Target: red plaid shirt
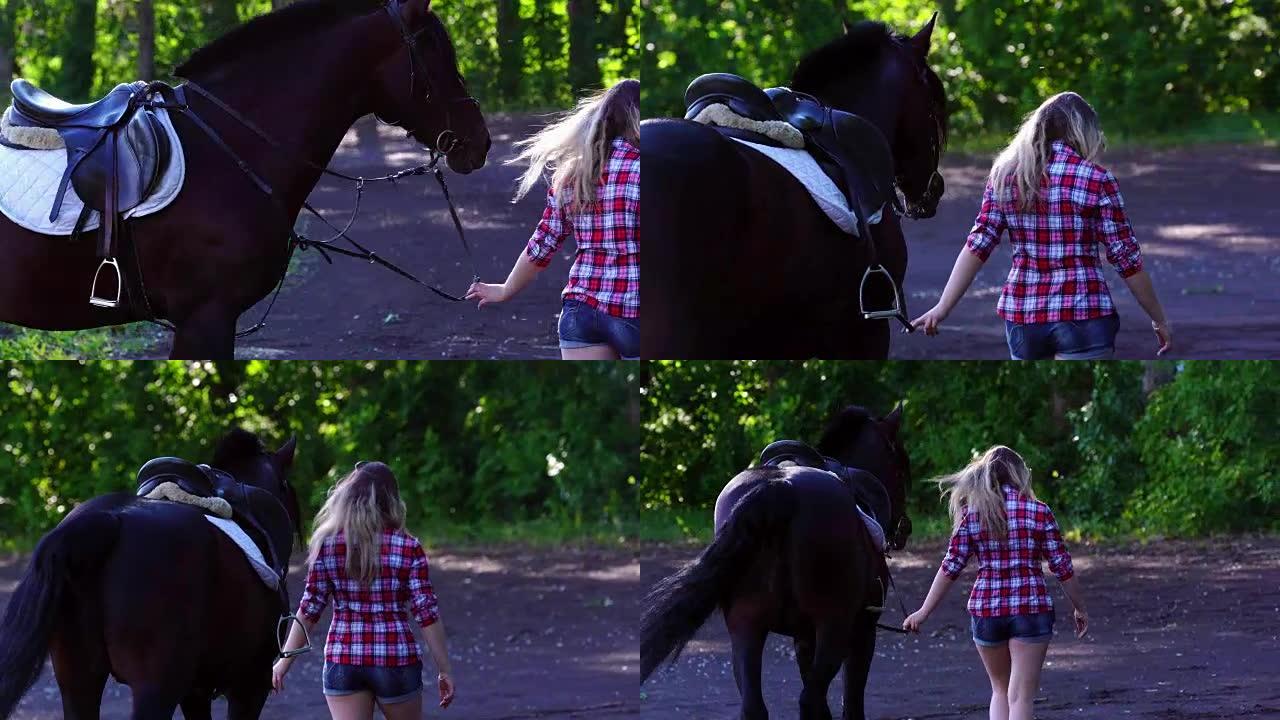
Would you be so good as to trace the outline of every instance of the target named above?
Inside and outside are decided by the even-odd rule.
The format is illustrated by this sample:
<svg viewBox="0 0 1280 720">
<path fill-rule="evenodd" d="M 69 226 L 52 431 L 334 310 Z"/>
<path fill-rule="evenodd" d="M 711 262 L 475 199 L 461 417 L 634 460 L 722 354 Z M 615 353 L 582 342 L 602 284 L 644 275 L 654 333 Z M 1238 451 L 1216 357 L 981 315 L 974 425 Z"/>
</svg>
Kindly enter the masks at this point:
<svg viewBox="0 0 1280 720">
<path fill-rule="evenodd" d="M 941 565 L 942 572 L 954 580 L 959 575 L 972 555 L 978 556 L 979 570 L 967 606 L 970 613 L 981 618 L 1049 612 L 1053 606 L 1041 570 L 1041 559 L 1047 559 L 1051 570 L 1061 582 L 1073 576 L 1072 562 L 1052 512 L 1044 503 L 1026 497 L 1010 486 L 1003 486 L 1008 526 L 1007 538 L 993 539 L 981 528 L 976 512 L 969 512 L 953 535 Z"/>
<path fill-rule="evenodd" d="M 428 564 L 424 549 L 418 540 L 403 530 L 387 530 L 382 534 L 380 575 L 370 584 L 365 585 L 347 576 L 345 568 L 346 546 L 342 531 L 326 539 L 316 560 L 309 569 L 298 611 L 311 622 L 316 622 L 331 599 L 335 611 L 326 642 L 325 659 L 333 663 L 369 666 L 402 666 L 421 661 L 421 654 L 409 623 L 409 613 L 423 628 L 439 620 L 437 599 L 428 576 Z"/>
<path fill-rule="evenodd" d="M 615 140 L 598 191 L 598 203 L 583 212 L 568 213 L 560 207 L 552 190 L 548 192 L 547 206 L 541 221 L 527 245 L 527 254 L 538 267 L 546 267 L 568 237 L 575 237 L 577 249 L 568 284 L 562 294 L 563 299 L 578 300 L 613 316 L 631 319 L 639 318 L 639 238 L 640 154 L 637 147 L 620 138 Z"/>
<path fill-rule="evenodd" d="M 965 246 L 985 263 L 1003 232 L 1008 229 L 1013 253 L 1012 266 L 997 306 L 999 316 L 1014 323 L 1023 324 L 1093 319 L 1113 314 L 1116 310 L 1100 268 L 1097 246 L 1105 243 L 1107 259 L 1125 279 L 1143 268 L 1142 256 L 1126 214 L 1116 179 L 1108 170 L 1086 160 L 1062 140 L 1052 142 L 1052 155 L 1041 183 L 1035 212 L 1021 212 L 1012 200 L 996 201 L 991 183 L 987 183 L 979 213 Z"/>
</svg>

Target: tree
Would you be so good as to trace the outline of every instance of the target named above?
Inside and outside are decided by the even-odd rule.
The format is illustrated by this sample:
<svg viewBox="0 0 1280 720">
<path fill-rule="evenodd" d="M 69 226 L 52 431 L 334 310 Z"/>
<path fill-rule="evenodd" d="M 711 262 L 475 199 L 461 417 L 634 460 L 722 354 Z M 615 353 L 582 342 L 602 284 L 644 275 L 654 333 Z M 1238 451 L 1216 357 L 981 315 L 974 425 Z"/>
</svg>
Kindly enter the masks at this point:
<svg viewBox="0 0 1280 720">
<path fill-rule="evenodd" d="M 15 27 L 18 10 L 22 0 L 0 0 L 0 82 L 2 86 L 0 92 L 7 94 L 9 81 L 18 74 Z"/>
<path fill-rule="evenodd" d="M 597 56 L 598 51 L 596 29 L 598 6 L 597 0 L 568 0 L 567 7 L 569 18 L 569 82 L 576 94 L 584 89 L 600 87 L 601 82 L 601 73 Z"/>
<path fill-rule="evenodd" d="M 154 80 L 156 76 L 155 67 L 155 23 L 154 0 L 138 0 L 137 11 L 138 33 L 138 57 L 137 74 L 139 79 L 147 81 Z"/>
<path fill-rule="evenodd" d="M 221 36 L 236 27 L 239 23 L 236 0 L 207 0 L 204 9 L 206 40 L 212 40 Z"/>
<path fill-rule="evenodd" d="M 498 87 L 504 100 L 519 98 L 523 69 L 523 36 L 519 0 L 497 0 L 497 34 L 499 57 L 499 78 Z"/>
<path fill-rule="evenodd" d="M 63 34 L 63 41 L 61 51 L 63 70 L 57 94 L 76 99 L 87 99 L 92 95 L 95 71 L 94 54 L 97 38 L 97 0 L 73 0 L 67 26 Z"/>
</svg>

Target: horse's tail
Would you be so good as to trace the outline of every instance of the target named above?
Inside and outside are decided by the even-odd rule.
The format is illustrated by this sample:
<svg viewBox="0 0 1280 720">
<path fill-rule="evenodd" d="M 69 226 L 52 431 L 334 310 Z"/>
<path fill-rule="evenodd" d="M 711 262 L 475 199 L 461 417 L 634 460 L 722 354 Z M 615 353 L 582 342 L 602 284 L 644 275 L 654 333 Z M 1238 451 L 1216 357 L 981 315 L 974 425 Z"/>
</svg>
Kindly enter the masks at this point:
<svg viewBox="0 0 1280 720">
<path fill-rule="evenodd" d="M 114 545 L 120 523 L 116 516 L 101 512 L 89 512 L 78 516 L 72 515 L 41 540 L 0 621 L 0 719 L 8 718 L 24 695 L 35 683 L 43 669 L 59 608 L 66 594 L 67 587 L 84 570 L 93 570 L 101 564 Z"/>
<path fill-rule="evenodd" d="M 641 622 L 641 683 L 668 657 L 674 662 L 753 558 L 762 541 L 788 523 L 794 512 L 793 487 L 785 481 L 769 480 L 748 491 L 735 505 L 728 521 L 711 544 L 693 561 L 660 582 L 647 594 Z"/>
</svg>

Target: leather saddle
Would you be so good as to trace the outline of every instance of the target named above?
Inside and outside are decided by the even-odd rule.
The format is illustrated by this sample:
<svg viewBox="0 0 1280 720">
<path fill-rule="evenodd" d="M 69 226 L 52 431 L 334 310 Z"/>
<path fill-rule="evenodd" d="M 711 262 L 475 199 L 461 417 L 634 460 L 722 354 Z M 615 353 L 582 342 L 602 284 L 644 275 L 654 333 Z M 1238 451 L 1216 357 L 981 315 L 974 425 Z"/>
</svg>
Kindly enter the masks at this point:
<svg viewBox="0 0 1280 720">
<path fill-rule="evenodd" d="M 156 112 L 157 107 L 177 107 L 172 88 L 165 84 L 138 82 L 120 85 L 101 100 L 87 105 L 72 105 L 61 100 L 20 78 L 11 84 L 13 103 L 9 121 L 15 126 L 55 129 L 66 145 L 67 167 L 54 197 L 49 220 L 55 220 L 61 211 L 68 187 L 73 187 L 85 205 L 73 233 L 78 237 L 93 210 L 102 215 L 98 255 L 102 262 L 94 279 L 89 302 L 98 307 L 118 307 L 123 291 L 123 280 L 116 257 L 116 239 L 122 228 L 124 214 L 140 205 L 154 193 L 171 156 L 170 139 Z M 106 267 L 114 268 L 116 284 L 114 300 L 97 292 L 100 277 Z"/>
<path fill-rule="evenodd" d="M 763 466 L 791 462 L 798 466 L 814 468 L 832 473 L 840 479 L 852 492 L 858 505 L 878 522 L 882 528 L 887 528 L 891 515 L 891 504 L 887 489 L 875 475 L 864 470 L 846 465 L 835 459 L 823 455 L 816 449 L 800 441 L 788 440 L 779 440 L 768 445 L 761 453 L 758 465 Z"/>
<path fill-rule="evenodd" d="M 840 189 L 862 225 L 870 223 L 890 207 L 901 212 L 901 206 L 894 188 L 894 161 L 888 142 L 878 128 L 860 116 L 826 106 L 812 96 L 782 87 L 762 89 L 741 77 L 726 73 L 714 73 L 700 76 L 691 83 L 685 94 L 686 119 L 692 119 L 711 104 L 724 104 L 736 114 L 756 121 L 783 121 L 796 128 L 805 137 L 805 148 Z M 760 142 L 763 136 L 743 130 L 718 128 L 722 132 L 754 142 Z M 777 145 L 765 137 L 764 144 Z"/>
<path fill-rule="evenodd" d="M 764 89 L 734 74 L 713 73 L 699 76 L 688 87 L 685 95 L 686 119 L 692 120 L 711 104 L 723 104 L 737 115 L 756 121 L 782 121 L 799 130 L 804 139 L 805 149 L 842 192 L 857 221 L 860 235 L 870 250 L 870 260 L 859 285 L 859 305 L 865 320 L 897 319 L 909 333 L 914 329 L 906 312 L 905 296 L 895 279 L 880 262 L 870 227 L 888 212 L 902 214 L 903 208 L 895 187 L 895 166 L 892 151 L 883 133 L 871 122 L 857 115 L 825 105 L 813 96 L 783 87 Z M 764 135 L 739 128 L 715 127 L 719 133 L 753 142 L 776 146 L 780 145 Z M 882 284 L 892 297 L 892 305 L 869 309 L 868 287 Z"/>
<path fill-rule="evenodd" d="M 285 543 L 292 543 L 287 524 L 283 526 L 283 532 L 274 536 L 265 529 L 262 520 L 268 513 L 278 515 L 284 512 L 278 501 L 267 491 L 238 482 L 229 474 L 221 470 L 175 457 L 159 457 L 149 461 L 138 470 L 136 494 L 141 497 L 149 494 L 162 483 L 173 482 L 185 491 L 197 497 L 218 497 L 227 501 L 233 510 L 232 520 L 239 525 L 260 549 L 268 564 L 283 578 L 284 574 Z"/>
</svg>

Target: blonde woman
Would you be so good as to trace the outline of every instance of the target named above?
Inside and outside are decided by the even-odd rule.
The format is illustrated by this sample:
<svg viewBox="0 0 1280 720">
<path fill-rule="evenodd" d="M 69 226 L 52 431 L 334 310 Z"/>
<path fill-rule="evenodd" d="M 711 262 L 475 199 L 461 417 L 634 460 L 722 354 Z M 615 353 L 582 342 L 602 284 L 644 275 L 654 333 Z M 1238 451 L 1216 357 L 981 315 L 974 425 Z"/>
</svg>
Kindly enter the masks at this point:
<svg viewBox="0 0 1280 720">
<path fill-rule="evenodd" d="M 1096 162 L 1105 144 L 1096 111 L 1076 93 L 1063 92 L 1048 99 L 1025 119 L 1013 140 L 996 158 L 985 188 L 981 208 L 937 305 L 912 323 L 932 337 L 957 304 L 1007 229 L 1013 250 L 1013 263 L 996 310 L 1005 321 L 1007 342 L 1012 359 L 1097 359 L 1113 357 L 1119 318 L 1099 265 L 1098 244 L 1106 246 L 1106 255 L 1151 320 L 1161 356 L 1172 347 L 1172 331 L 1146 270 L 1114 176 Z"/>
<path fill-rule="evenodd" d="M 308 559 L 309 568 L 300 605 L 284 649 L 301 648 L 305 643 L 302 626 L 311 631 L 327 605 L 333 603 L 333 618 L 327 637 L 322 688 L 333 720 L 371 720 L 376 703 L 388 720 L 413 720 L 422 717 L 422 659 L 411 622 L 420 625 L 437 668 L 441 708 L 448 707 L 455 695 L 445 635 L 422 544 L 404 529 L 405 509 L 394 475 L 388 466 L 379 462 L 362 462 L 330 490 L 328 499 L 316 517 Z M 294 658 L 279 659 L 273 669 L 273 687 L 280 692 Z"/>
<path fill-rule="evenodd" d="M 1051 509 L 1034 497 L 1029 469 L 1019 454 L 1004 446 L 994 446 L 959 472 L 937 479 L 945 495 L 950 494 L 949 508 L 954 528 L 947 551 L 921 609 L 906 618 L 902 628 L 918 633 L 973 555 L 978 557 L 979 571 L 968 602 L 973 638 L 991 685 L 990 720 L 1030 720 L 1044 660 L 1052 636 L 1055 618 L 1052 600 L 1042 575 L 1041 560 L 1046 560 L 1073 604 L 1076 635 L 1083 638 L 1089 623 L 1068 552 Z"/>
<path fill-rule="evenodd" d="M 523 290 L 549 262 L 571 235 L 577 243 L 576 255 L 562 296 L 563 306 L 558 328 L 563 359 L 572 360 L 639 359 L 639 213 L 640 189 L 639 118 L 639 81 L 625 79 L 609 89 L 583 99 L 574 111 L 518 144 L 523 151 L 507 164 L 529 165 L 519 180 L 515 202 L 527 195 L 546 173 L 550 174 L 546 209 L 533 235 L 504 284 L 475 283 L 466 298 L 478 300 L 480 307 L 509 300 Z"/>
</svg>

